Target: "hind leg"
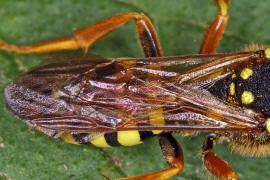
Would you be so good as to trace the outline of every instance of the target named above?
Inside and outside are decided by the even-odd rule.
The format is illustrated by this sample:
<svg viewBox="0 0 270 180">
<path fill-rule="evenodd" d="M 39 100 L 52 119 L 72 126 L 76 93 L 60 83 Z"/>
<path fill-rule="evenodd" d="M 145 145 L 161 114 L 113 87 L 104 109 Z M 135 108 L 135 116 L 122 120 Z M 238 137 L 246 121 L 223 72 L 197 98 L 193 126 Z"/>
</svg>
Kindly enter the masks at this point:
<svg viewBox="0 0 270 180">
<path fill-rule="evenodd" d="M 228 164 L 228 163 L 223 160 L 214 153 L 214 149 L 215 141 L 217 137 L 217 135 L 213 133 L 212 133 L 208 135 L 202 147 L 202 152 L 204 164 L 209 171 L 211 173 L 215 176 L 221 179 L 226 180 L 238 180 L 238 177 L 231 167 Z"/>
<path fill-rule="evenodd" d="M 160 145 L 163 155 L 169 166 L 167 169 L 149 173 L 132 177 L 122 178 L 116 180 L 164 180 L 170 178 L 174 176 L 180 175 L 183 169 L 184 165 L 183 155 L 182 150 L 180 146 L 170 133 L 167 133 L 159 135 L 159 139 Z"/>
</svg>

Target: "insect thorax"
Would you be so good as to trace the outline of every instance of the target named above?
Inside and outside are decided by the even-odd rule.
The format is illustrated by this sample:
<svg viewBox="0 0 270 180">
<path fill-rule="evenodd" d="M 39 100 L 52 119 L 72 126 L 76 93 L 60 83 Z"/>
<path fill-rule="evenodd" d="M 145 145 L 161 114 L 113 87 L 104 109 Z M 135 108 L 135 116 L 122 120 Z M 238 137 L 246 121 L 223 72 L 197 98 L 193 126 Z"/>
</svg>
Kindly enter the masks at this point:
<svg viewBox="0 0 270 180">
<path fill-rule="evenodd" d="M 240 106 L 249 108 L 262 113 L 266 117 L 270 117 L 270 92 L 269 94 L 270 88 L 270 62 L 264 64 L 256 66 L 243 67 L 233 71 L 235 72 L 226 78 L 218 81 L 212 86 L 208 90 L 215 96 L 230 103 Z"/>
<path fill-rule="evenodd" d="M 232 150 L 246 156 L 253 157 L 253 156 L 258 157 L 266 157 L 270 155 L 270 136 L 268 132 L 264 131 L 265 132 L 260 132 L 254 133 L 256 132 L 242 133 L 243 132 L 229 133 L 225 135 L 225 136 L 229 137 Z"/>
</svg>

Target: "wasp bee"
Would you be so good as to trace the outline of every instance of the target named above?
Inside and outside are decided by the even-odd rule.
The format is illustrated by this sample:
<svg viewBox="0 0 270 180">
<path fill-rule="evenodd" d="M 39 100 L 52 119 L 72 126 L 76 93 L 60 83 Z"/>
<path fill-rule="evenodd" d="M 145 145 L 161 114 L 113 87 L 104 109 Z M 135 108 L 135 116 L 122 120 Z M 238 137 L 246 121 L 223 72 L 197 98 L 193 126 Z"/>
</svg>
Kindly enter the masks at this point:
<svg viewBox="0 0 270 180">
<path fill-rule="evenodd" d="M 132 13 L 120 14 L 99 22 L 85 29 L 74 31 L 74 37 L 64 37 L 32 45 L 11 45 L 1 40 L 0 49 L 10 52 L 21 53 L 44 53 L 82 48 L 86 54 L 89 47 L 115 29 L 131 20 L 135 20 L 140 42 L 146 58 L 94 58 L 66 59 L 40 66 L 17 78 L 8 85 L 5 90 L 5 97 L 7 106 L 18 118 L 23 120 L 27 125 L 40 131 L 49 136 L 74 144 L 90 144 L 98 147 L 131 146 L 139 144 L 150 137 L 157 136 L 164 157 L 169 165 L 167 169 L 123 179 L 167 179 L 181 174 L 184 166 L 183 153 L 181 147 L 171 134 L 175 132 L 185 133 L 202 132 L 209 132 L 202 146 L 201 153 L 205 167 L 216 177 L 227 180 L 238 179 L 237 175 L 227 163 L 214 153 L 215 141 L 224 139 L 230 142 L 232 149 L 244 155 L 264 157 L 270 155 L 270 98 L 268 94 L 270 75 L 270 48 L 253 51 L 236 53 L 214 53 L 224 32 L 229 17 L 228 12 L 229 0 L 216 0 L 219 11 L 206 33 L 199 54 L 178 56 L 164 57 L 157 34 L 150 20 L 144 14 Z"/>
</svg>

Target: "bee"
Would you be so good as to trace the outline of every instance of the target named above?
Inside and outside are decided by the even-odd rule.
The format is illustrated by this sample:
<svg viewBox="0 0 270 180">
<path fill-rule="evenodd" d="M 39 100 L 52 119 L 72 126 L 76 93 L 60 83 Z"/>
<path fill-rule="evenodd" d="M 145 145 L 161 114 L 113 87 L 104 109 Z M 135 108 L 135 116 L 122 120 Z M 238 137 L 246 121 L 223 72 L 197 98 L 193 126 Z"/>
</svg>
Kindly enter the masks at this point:
<svg viewBox="0 0 270 180">
<path fill-rule="evenodd" d="M 204 142 L 201 149 L 202 158 L 205 166 L 213 175 L 221 179 L 238 179 L 237 173 L 222 159 L 213 152 L 216 141 L 224 139 L 230 142 L 232 149 L 244 155 L 264 157 L 270 154 L 270 111 L 268 89 L 270 88 L 269 81 L 270 48 L 253 51 L 236 53 L 214 53 L 224 32 L 229 17 L 228 12 L 229 0 L 216 0 L 219 11 L 206 33 L 199 54 L 178 56 L 164 57 L 157 34 L 149 18 L 143 14 L 133 13 L 120 14 L 99 22 L 85 29 L 74 31 L 74 37 L 64 37 L 32 45 L 11 45 L 1 40 L 0 49 L 10 52 L 21 53 L 45 53 L 82 48 L 86 54 L 90 46 L 123 24 L 135 20 L 140 42 L 146 58 L 94 58 L 66 59 L 40 66 L 33 69 L 9 83 L 5 90 L 6 107 L 29 126 L 49 136 L 73 144 L 90 144 L 98 147 L 129 146 L 140 144 L 146 139 L 154 136 L 158 137 L 163 156 L 169 165 L 167 169 L 122 179 L 167 179 L 181 174 L 184 166 L 183 153 L 180 144 L 172 137 L 173 132 L 188 133 L 205 132 L 209 133 Z"/>
</svg>

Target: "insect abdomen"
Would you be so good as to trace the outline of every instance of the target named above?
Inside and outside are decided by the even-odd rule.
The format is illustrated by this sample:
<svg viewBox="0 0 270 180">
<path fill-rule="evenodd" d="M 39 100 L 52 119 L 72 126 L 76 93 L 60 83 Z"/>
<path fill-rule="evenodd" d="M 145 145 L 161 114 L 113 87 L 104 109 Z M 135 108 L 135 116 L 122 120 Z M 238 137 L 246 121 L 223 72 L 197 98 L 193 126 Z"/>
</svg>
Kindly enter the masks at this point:
<svg viewBox="0 0 270 180">
<path fill-rule="evenodd" d="M 150 131 L 141 131 L 133 130 L 131 131 L 120 131 L 108 133 L 103 134 L 93 138 L 91 138 L 91 135 L 87 133 L 71 133 L 73 134 L 68 133 L 64 133 L 60 136 L 62 140 L 68 143 L 75 144 L 91 144 L 98 147 L 104 147 L 125 146 L 131 146 L 135 145 L 140 144 L 146 139 L 155 135 Z"/>
</svg>

